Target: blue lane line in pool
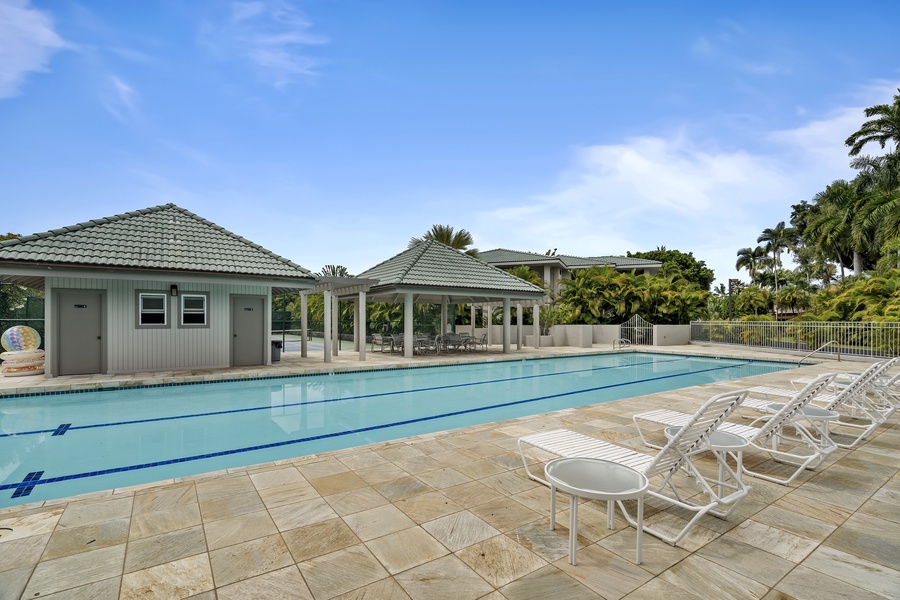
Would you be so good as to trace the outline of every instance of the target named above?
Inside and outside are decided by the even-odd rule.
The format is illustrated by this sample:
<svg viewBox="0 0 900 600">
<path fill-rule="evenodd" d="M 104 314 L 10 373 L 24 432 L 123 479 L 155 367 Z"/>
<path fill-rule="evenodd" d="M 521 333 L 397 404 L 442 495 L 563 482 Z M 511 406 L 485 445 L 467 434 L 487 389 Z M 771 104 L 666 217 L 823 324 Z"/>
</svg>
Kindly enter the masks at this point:
<svg viewBox="0 0 900 600">
<path fill-rule="evenodd" d="M 33 479 L 27 479 L 34 474 L 26 475 L 26 482 L 0 485 L 0 491 L 16 488 L 17 492 L 13 493 L 14 498 L 30 493 L 35 485 L 47 484 L 169 465 L 286 446 L 325 439 L 345 436 L 427 421 L 490 410 L 601 390 L 667 379 L 700 373 L 716 371 L 732 368 L 732 365 L 684 373 L 671 374 L 646 379 L 639 381 L 623 382 L 579 390 L 496 404 L 384 424 L 277 442 L 167 460 L 145 463 L 76 474 L 40 479 L 43 471 L 37 473 Z M 20 493 L 19 489 L 26 483 L 29 487 L 27 493 Z"/>
<path fill-rule="evenodd" d="M 553 373 L 548 373 L 448 385 L 378 393 L 284 404 L 280 407 L 307 406 L 387 396 L 410 393 L 415 393 L 498 383 L 506 381 L 513 381 L 556 376 L 565 376 L 585 372 L 590 372 L 634 367 L 644 365 L 677 362 L 689 359 L 685 355 L 677 358 L 619 365 L 596 367 Z M 70 427 L 71 431 L 99 428 L 167 421 L 242 413 L 272 409 L 269 405 L 244 408 L 162 417 L 106 423 L 100 423 Z M 49 433 L 59 431 L 46 429 L 0 434 L 0 438 Z M 750 363 L 731 364 L 729 367 L 743 366 Z"/>
</svg>

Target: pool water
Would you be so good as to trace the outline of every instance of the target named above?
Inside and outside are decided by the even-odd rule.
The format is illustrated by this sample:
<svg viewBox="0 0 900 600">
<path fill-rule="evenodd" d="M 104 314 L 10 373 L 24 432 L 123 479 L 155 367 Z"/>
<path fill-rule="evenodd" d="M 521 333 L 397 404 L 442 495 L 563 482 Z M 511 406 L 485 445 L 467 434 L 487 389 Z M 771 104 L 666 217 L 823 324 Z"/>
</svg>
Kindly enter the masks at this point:
<svg viewBox="0 0 900 600">
<path fill-rule="evenodd" d="M 21 397 L 0 400 L 0 507 L 61 497 L 283 459 L 641 395 L 792 368 L 788 363 L 631 352 L 615 354 L 312 375 L 307 376 Z"/>
</svg>

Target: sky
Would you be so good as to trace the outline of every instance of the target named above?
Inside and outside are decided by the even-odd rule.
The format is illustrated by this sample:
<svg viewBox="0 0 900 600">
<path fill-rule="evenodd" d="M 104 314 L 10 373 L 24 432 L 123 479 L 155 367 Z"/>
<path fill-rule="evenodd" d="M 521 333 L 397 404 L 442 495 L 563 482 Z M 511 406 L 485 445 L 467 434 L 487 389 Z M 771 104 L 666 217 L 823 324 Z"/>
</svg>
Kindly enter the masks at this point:
<svg viewBox="0 0 900 600">
<path fill-rule="evenodd" d="M 29 234 L 171 202 L 314 271 L 335 263 L 357 274 L 406 249 L 408 241 L 439 223 L 470 231 L 481 251 L 497 248 L 587 256 L 616 255 L 665 247 L 692 253 L 715 271 L 717 283 L 748 275 L 734 270 L 738 248 L 754 246 L 762 230 L 790 219 L 791 205 L 812 198 L 835 179 L 854 177 L 843 141 L 865 121 L 864 107 L 890 103 L 900 84 L 900 1 L 874 0 L 863 4 L 840 1 L 675 2 L 352 0 L 140 0 L 0 0 L 0 233 Z"/>
</svg>

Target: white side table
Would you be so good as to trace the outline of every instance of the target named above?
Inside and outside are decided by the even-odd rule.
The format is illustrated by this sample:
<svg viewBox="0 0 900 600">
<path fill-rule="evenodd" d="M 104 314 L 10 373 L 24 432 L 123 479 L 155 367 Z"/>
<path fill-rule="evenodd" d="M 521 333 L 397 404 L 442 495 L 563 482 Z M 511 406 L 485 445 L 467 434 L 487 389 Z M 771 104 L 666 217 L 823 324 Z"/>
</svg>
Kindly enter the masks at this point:
<svg viewBox="0 0 900 600">
<path fill-rule="evenodd" d="M 738 482 L 742 485 L 742 463 L 743 453 L 750 444 L 746 439 L 736 434 L 726 431 L 716 430 L 710 434 L 706 444 L 694 454 L 708 449 L 716 455 L 718 466 L 718 493 L 720 497 L 724 496 L 724 491 L 727 463 L 727 455 L 730 454 L 734 456 L 736 463 L 734 475 Z M 665 435 L 669 440 L 680 431 L 681 426 L 671 426 L 664 430 Z"/>
<path fill-rule="evenodd" d="M 808 404 L 801 409 L 803 417 L 817 430 L 824 443 L 831 443 L 830 436 L 830 428 L 829 423 L 839 419 L 840 415 L 836 412 L 812 405 Z M 768 405 L 767 410 L 772 413 L 776 413 L 784 407 L 785 403 L 773 403 Z"/>
<path fill-rule="evenodd" d="M 551 489 L 551 530 L 555 530 L 556 490 L 571 494 L 569 537 L 569 563 L 576 566 L 577 528 L 577 516 L 578 498 L 587 498 L 607 501 L 608 528 L 614 529 L 614 502 L 629 499 L 638 499 L 637 518 L 636 564 L 640 564 L 642 560 L 643 497 L 650 484 L 645 476 L 632 468 L 610 461 L 599 459 L 575 457 L 555 459 L 545 466 L 545 475 Z"/>
</svg>

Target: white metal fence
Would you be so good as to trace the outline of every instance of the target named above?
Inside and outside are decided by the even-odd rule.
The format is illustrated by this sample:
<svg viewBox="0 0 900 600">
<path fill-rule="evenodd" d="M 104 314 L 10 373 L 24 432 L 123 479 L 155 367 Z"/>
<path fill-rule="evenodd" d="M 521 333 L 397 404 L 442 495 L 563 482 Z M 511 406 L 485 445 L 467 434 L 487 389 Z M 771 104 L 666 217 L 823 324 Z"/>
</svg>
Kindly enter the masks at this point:
<svg viewBox="0 0 900 600">
<path fill-rule="evenodd" d="M 643 345 L 651 345 L 653 342 L 653 325 L 649 322 L 639 315 L 635 314 L 630 319 L 619 326 L 619 338 L 627 340 L 632 344 Z"/>
<path fill-rule="evenodd" d="M 820 352 L 824 354 L 842 354 L 872 357 L 892 357 L 900 355 L 900 322 L 796 322 L 792 321 L 774 322 L 701 321 L 693 321 L 691 325 L 691 341 L 729 344 L 805 352 L 812 352 L 827 344 Z"/>
</svg>

